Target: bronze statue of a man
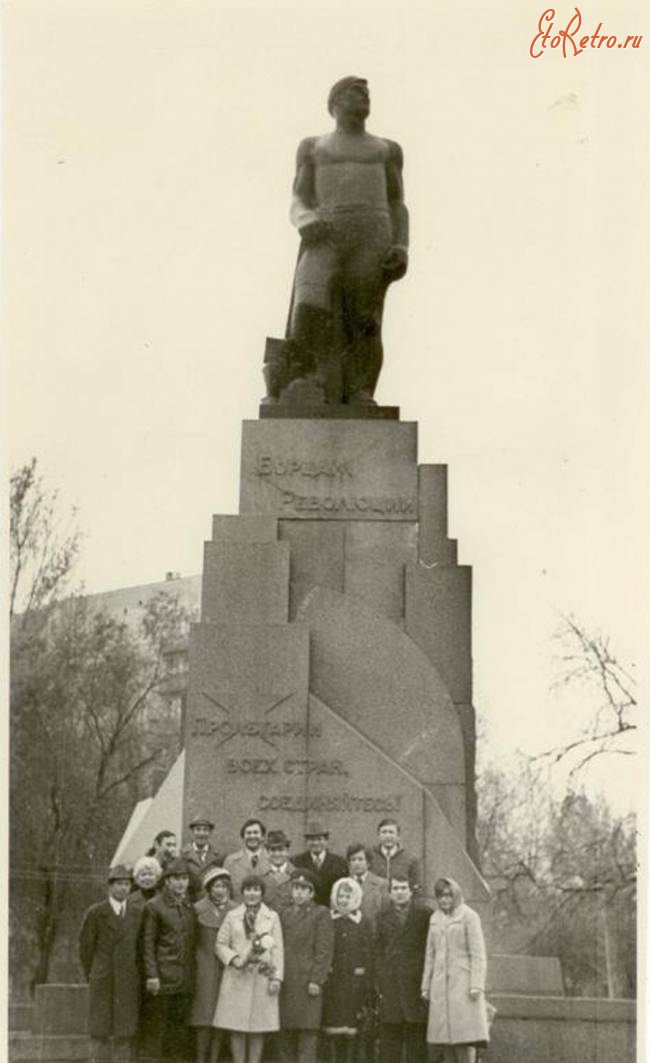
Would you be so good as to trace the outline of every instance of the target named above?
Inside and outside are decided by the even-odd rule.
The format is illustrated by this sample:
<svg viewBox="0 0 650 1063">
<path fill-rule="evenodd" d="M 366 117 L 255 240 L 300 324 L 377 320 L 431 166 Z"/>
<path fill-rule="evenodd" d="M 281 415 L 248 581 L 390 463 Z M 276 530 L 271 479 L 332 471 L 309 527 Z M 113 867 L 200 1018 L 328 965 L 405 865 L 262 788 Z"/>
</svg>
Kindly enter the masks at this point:
<svg viewBox="0 0 650 1063">
<path fill-rule="evenodd" d="M 338 80 L 329 93 L 328 108 L 337 123 L 333 132 L 304 139 L 299 145 L 290 218 L 300 233 L 301 243 L 295 274 L 287 334 L 282 350 L 267 347 L 268 401 L 374 404 L 373 396 L 382 363 L 381 324 L 385 294 L 389 284 L 405 275 L 408 258 L 408 213 L 403 201 L 402 150 L 396 142 L 369 134 L 364 127 L 370 108 L 368 87 L 365 79 L 354 76 Z"/>
</svg>

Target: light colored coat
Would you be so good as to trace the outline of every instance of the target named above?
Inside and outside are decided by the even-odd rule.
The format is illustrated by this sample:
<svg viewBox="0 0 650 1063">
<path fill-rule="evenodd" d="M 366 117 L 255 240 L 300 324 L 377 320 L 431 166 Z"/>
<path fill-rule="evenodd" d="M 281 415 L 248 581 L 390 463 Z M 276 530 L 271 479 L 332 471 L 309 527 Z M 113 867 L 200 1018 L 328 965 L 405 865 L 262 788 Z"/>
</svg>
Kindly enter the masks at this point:
<svg viewBox="0 0 650 1063">
<path fill-rule="evenodd" d="M 253 874 L 262 877 L 269 870 L 271 866 L 268 854 L 262 846 L 256 853 L 258 859 L 256 868 L 251 867 L 251 854 L 249 850 L 243 849 L 230 854 L 224 859 L 223 868 L 229 871 L 235 899 L 241 899 L 241 884 L 244 878 Z"/>
<path fill-rule="evenodd" d="M 487 1042 L 489 1038 L 484 994 L 486 973 L 486 952 L 479 916 L 463 902 L 448 915 L 436 910 L 430 919 L 421 989 L 429 994 L 429 1010 L 427 1041 L 434 1044 L 453 1044 Z M 473 1001 L 470 996 L 470 989 L 482 990 L 479 997 Z"/>
<path fill-rule="evenodd" d="M 246 936 L 243 918 L 246 907 L 242 904 L 228 912 L 217 933 L 216 954 L 224 965 L 224 970 L 213 1025 L 219 1028 L 250 1033 L 261 1033 L 279 1030 L 279 996 L 268 993 L 269 975 L 260 973 L 256 967 L 236 968 L 229 965 L 236 955 L 245 961 L 251 951 L 253 939 Z M 262 961 L 271 963 L 275 969 L 273 977 L 282 980 L 284 972 L 283 941 L 279 915 L 262 903 L 257 916 L 255 926 L 255 935 L 266 933 L 272 937 L 274 945 L 261 956 Z"/>
</svg>

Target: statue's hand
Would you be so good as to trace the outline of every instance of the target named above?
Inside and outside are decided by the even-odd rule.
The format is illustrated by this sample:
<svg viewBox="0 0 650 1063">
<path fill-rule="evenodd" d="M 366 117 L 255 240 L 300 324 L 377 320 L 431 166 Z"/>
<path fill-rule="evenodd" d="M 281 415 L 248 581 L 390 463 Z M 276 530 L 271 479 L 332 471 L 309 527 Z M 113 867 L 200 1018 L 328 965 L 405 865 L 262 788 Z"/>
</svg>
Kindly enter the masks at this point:
<svg viewBox="0 0 650 1063">
<path fill-rule="evenodd" d="M 387 253 L 382 263 L 382 268 L 384 272 L 390 280 L 397 280 L 404 276 L 407 270 L 408 262 L 408 254 L 403 247 L 393 246 Z"/>
<path fill-rule="evenodd" d="M 313 246 L 319 243 L 324 242 L 329 238 L 332 230 L 330 223 L 320 220 L 315 220 L 302 227 L 299 231 L 302 239 L 306 246 Z"/>
</svg>

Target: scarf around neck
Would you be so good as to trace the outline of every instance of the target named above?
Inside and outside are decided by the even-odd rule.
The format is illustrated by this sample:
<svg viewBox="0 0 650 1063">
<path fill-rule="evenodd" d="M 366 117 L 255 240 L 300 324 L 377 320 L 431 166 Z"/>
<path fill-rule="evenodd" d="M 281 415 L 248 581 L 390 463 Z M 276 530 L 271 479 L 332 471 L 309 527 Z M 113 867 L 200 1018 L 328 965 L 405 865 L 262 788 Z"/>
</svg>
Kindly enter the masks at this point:
<svg viewBox="0 0 650 1063">
<path fill-rule="evenodd" d="M 261 902 L 254 906 L 247 906 L 244 911 L 243 918 L 245 933 L 247 938 L 253 937 L 255 933 L 255 929 L 256 919 L 261 907 Z"/>
</svg>

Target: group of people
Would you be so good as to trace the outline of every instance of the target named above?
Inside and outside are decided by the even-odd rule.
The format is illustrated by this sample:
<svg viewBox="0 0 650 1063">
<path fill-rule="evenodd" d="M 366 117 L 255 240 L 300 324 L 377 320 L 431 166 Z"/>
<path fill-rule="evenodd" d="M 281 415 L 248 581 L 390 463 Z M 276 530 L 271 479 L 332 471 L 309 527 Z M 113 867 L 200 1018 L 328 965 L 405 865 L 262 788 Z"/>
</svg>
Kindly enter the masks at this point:
<svg viewBox="0 0 650 1063">
<path fill-rule="evenodd" d="M 290 841 L 281 829 L 268 831 L 258 819 L 250 819 L 241 827 L 241 848 L 223 858 L 210 844 L 214 825 L 209 817 L 198 817 L 189 825 L 192 839 L 178 857 L 174 832 L 162 831 L 132 869 L 120 864 L 108 872 L 108 899 L 87 909 L 78 941 L 81 964 L 89 984 L 89 1027 L 93 1060 L 194 1060 L 198 1063 L 217 1063 L 227 1034 L 233 1063 L 260 1063 L 264 1048 L 283 1063 L 314 1063 L 327 1045 L 330 1063 L 425 1063 L 473 1063 L 488 1040 L 488 1006 L 485 1000 L 486 957 L 480 919 L 463 901 L 458 885 L 448 876 L 434 882 L 435 911 L 423 903 L 419 861 L 400 846 L 400 826 L 393 818 L 380 821 L 376 846 L 348 845 L 345 858 L 329 851 L 329 831 L 320 823 L 307 824 L 304 851 L 290 858 Z"/>
</svg>

